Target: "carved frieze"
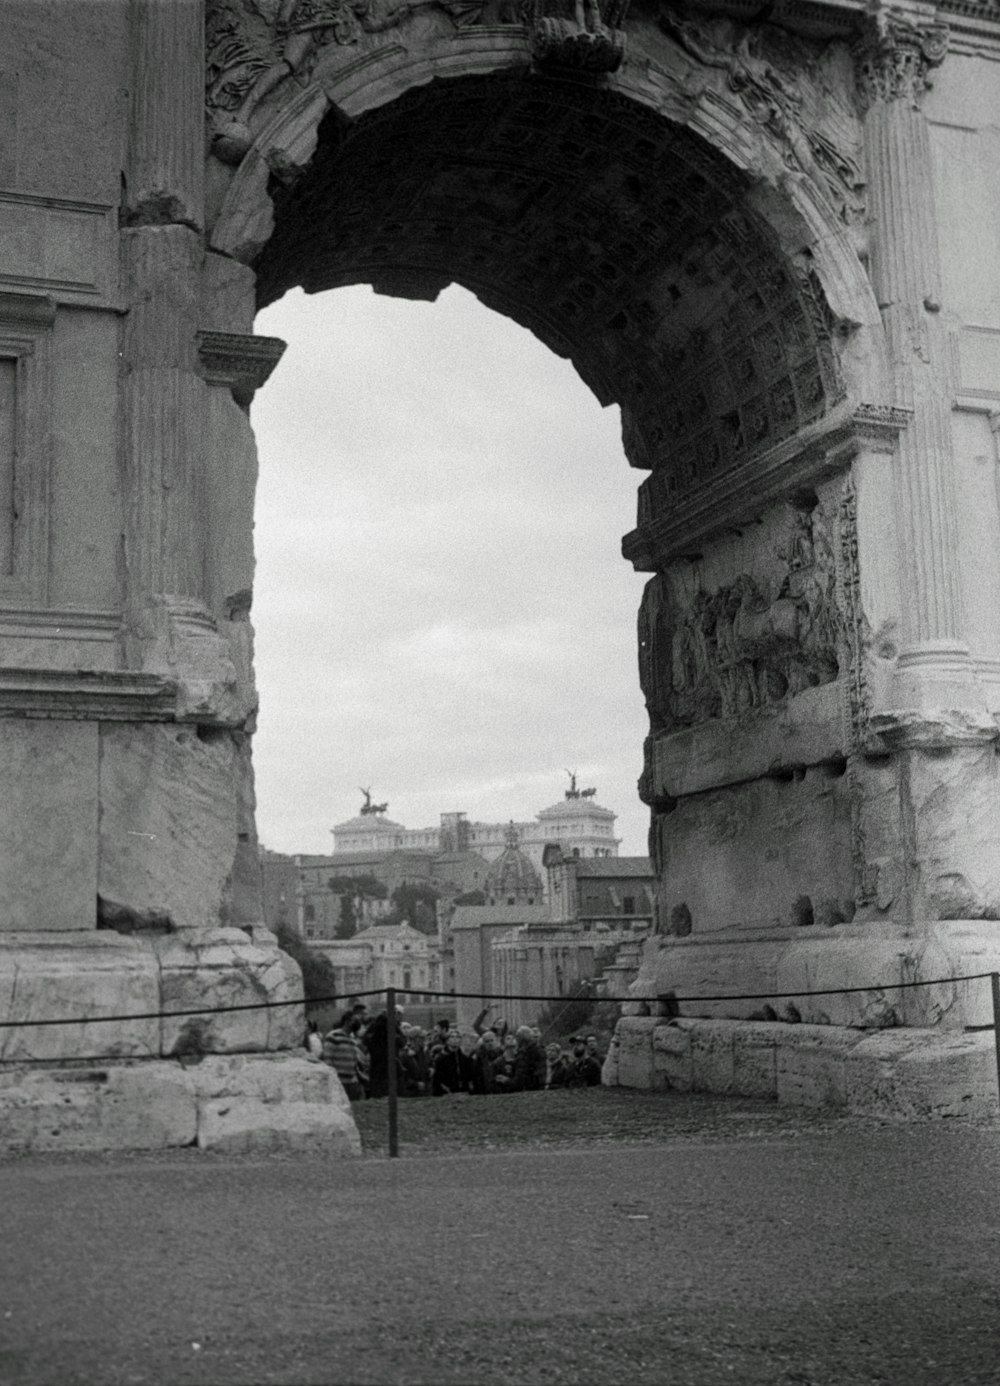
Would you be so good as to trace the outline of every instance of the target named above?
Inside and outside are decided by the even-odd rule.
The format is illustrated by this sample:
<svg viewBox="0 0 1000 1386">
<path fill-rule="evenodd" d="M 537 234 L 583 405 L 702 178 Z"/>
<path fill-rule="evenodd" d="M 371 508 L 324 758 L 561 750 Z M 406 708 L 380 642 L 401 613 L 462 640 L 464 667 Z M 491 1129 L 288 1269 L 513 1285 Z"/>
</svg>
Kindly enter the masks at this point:
<svg viewBox="0 0 1000 1386">
<path fill-rule="evenodd" d="M 668 574 L 660 574 L 647 585 L 639 617 L 640 677 L 654 734 L 668 733 L 712 719 L 737 717 L 775 706 L 807 688 L 830 682 L 838 677 L 842 655 L 843 628 L 836 596 L 835 560 L 829 537 L 811 514 L 797 511 L 778 563 L 767 579 L 746 571 L 710 591 L 699 587 L 687 601 L 679 598 Z"/>
<path fill-rule="evenodd" d="M 354 45 L 367 33 L 384 32 L 400 22 L 414 8 L 409 0 L 209 0 L 206 9 L 206 103 L 215 128 L 214 152 L 226 162 L 239 163 L 252 141 L 248 123 L 256 107 L 274 89 L 291 77 L 305 83 L 320 51 L 328 45 Z"/>
<path fill-rule="evenodd" d="M 850 130 L 846 112 L 839 111 L 836 91 L 825 91 L 824 115 L 833 132 L 824 128 L 816 113 L 808 109 L 803 78 L 809 74 L 818 85 L 814 52 L 787 33 L 758 25 L 743 28 L 692 19 L 672 8 L 662 8 L 659 26 L 698 66 L 723 72 L 728 90 L 738 97 L 751 120 L 768 132 L 777 143 L 787 169 L 810 178 L 831 197 L 845 222 L 853 221 L 862 213 L 864 180 L 860 157 Z"/>
</svg>

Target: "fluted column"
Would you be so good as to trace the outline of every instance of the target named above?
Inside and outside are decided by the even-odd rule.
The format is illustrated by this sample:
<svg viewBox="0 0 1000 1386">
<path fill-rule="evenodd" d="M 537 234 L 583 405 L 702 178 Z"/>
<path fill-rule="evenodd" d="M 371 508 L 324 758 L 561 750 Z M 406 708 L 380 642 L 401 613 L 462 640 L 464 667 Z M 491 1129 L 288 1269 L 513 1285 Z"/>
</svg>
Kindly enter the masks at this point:
<svg viewBox="0 0 1000 1386">
<path fill-rule="evenodd" d="M 181 225 L 130 229 L 123 233 L 124 264 L 131 302 L 123 329 L 123 368 L 122 385 L 124 469 L 127 491 L 126 565 L 131 599 L 138 601 L 167 594 L 183 598 L 201 598 L 204 593 L 204 510 L 203 441 L 206 399 L 204 382 L 197 373 L 198 284 L 202 249 L 199 236 Z"/>
<path fill-rule="evenodd" d="M 203 244 L 204 120 L 204 0 L 130 0 L 130 133 L 122 216 L 122 269 L 128 309 L 123 325 L 121 349 L 122 467 L 127 493 L 124 561 L 131 632 L 148 645 L 165 637 L 164 619 L 172 611 L 197 620 L 205 589 L 205 514 L 204 471 L 206 387 L 198 372 L 197 332 L 200 325 Z"/>
<path fill-rule="evenodd" d="M 130 142 L 126 191 L 126 219 L 133 224 L 173 222 L 202 228 L 204 211 L 204 0 L 130 0 Z"/>
<path fill-rule="evenodd" d="M 895 404 L 913 412 L 910 426 L 901 434 L 897 464 L 896 502 L 901 570 L 901 639 L 892 699 L 899 708 L 977 707 L 981 701 L 963 631 L 951 424 L 953 386 L 948 345 L 941 319 L 941 269 L 933 191 L 933 171 L 928 125 L 921 108 L 930 70 L 945 58 L 947 27 L 934 22 L 922 27 L 893 10 L 874 14 L 856 52 L 859 87 L 864 110 L 864 132 L 872 230 L 871 277 L 886 329 L 893 369 Z"/>
</svg>

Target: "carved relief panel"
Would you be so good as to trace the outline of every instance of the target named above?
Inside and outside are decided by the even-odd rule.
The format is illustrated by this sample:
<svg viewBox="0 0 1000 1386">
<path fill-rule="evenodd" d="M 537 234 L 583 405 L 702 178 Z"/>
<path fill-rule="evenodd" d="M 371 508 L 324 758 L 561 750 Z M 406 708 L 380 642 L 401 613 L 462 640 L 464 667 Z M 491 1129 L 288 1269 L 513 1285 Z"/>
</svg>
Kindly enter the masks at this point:
<svg viewBox="0 0 1000 1386">
<path fill-rule="evenodd" d="M 845 629 L 838 605 L 833 520 L 819 503 L 808 509 L 780 506 L 763 529 L 763 539 L 738 545 L 744 553 L 731 555 L 743 568 L 722 582 L 684 563 L 654 577 L 645 590 L 639 618 L 640 681 L 647 702 L 653 736 L 716 719 L 738 718 L 774 707 L 804 690 L 836 680 L 844 660 Z"/>
</svg>

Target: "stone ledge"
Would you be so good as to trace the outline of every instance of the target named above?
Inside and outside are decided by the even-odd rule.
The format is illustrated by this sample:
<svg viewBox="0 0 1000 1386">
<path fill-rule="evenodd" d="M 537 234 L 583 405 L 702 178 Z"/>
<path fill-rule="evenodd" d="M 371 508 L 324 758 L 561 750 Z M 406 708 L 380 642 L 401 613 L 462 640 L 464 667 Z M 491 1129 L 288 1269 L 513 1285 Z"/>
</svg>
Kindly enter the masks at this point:
<svg viewBox="0 0 1000 1386">
<path fill-rule="evenodd" d="M 175 1054 L 229 1054 L 295 1050 L 300 1046 L 305 1027 L 301 975 L 295 961 L 279 950 L 267 930 L 257 930 L 256 940 L 237 928 L 179 930 L 161 935 L 145 930 L 127 937 L 110 929 L 0 934 L 0 1020 L 18 1023 L 0 1030 L 0 1060 L 60 1062 L 66 1060 L 170 1057 Z M 254 1010 L 157 1017 L 159 1011 L 196 1011 L 221 1005 L 254 1005 Z M 147 1019 L 106 1022 L 89 1018 L 108 1015 L 144 1015 Z M 57 1019 L 76 1017 L 62 1025 L 27 1025 L 32 1021 Z"/>
<path fill-rule="evenodd" d="M 652 1017 L 625 1017 L 619 1021 L 603 1074 L 604 1085 L 645 1089 L 658 1088 L 769 1098 L 785 1104 L 905 1120 L 937 1116 L 987 1120 L 1000 1115 L 993 1033 L 900 1028 L 873 1033 L 845 1027 L 746 1021 L 681 1018 L 668 1022 Z"/>
<path fill-rule="evenodd" d="M 119 1065 L 13 1070 L 0 1074 L 0 1151 L 23 1153 L 53 1151 L 151 1150 L 188 1146 L 241 1153 L 315 1148 L 321 1143 L 326 1153 L 340 1157 L 360 1155 L 360 1139 L 346 1097 L 334 1071 L 314 1061 L 286 1055 L 208 1058 L 188 1069 L 172 1061 L 126 1062 Z"/>
<path fill-rule="evenodd" d="M 640 974 L 630 990 L 629 1012 L 649 1014 L 656 1004 L 650 998 L 671 993 L 681 997 L 772 992 L 772 1006 L 783 1020 L 792 1004 L 803 1022 L 875 1030 L 896 1026 L 955 1029 L 992 1023 L 989 980 L 963 982 L 950 979 L 1000 970 L 1000 925 L 996 921 L 955 919 L 909 925 L 875 922 L 757 930 L 736 928 L 702 936 L 696 932 L 685 938 L 657 935 L 646 941 Z M 748 1020 L 761 1011 L 768 998 L 735 1001 L 681 1001 L 682 1015 Z M 893 984 L 948 979 L 936 986 L 907 986 L 899 991 Z M 793 1000 L 780 995 L 800 990 Z M 806 995 L 825 990 L 829 995 Z"/>
</svg>

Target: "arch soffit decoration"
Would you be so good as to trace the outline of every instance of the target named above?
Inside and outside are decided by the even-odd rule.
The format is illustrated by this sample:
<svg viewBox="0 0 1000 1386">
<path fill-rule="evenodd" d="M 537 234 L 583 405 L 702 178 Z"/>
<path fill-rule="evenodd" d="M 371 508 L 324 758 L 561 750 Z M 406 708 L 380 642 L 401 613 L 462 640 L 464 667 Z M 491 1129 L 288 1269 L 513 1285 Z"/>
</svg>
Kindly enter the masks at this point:
<svg viewBox="0 0 1000 1386">
<path fill-rule="evenodd" d="M 417 56 L 391 41 L 346 64 L 341 48 L 330 63 L 319 60 L 307 87 L 288 82 L 230 180 L 210 235 L 213 249 L 256 266 L 262 273 L 265 302 L 301 281 L 311 292 L 349 282 L 371 282 L 378 290 L 432 298 L 449 282 L 465 283 L 486 304 L 524 323 L 561 355 L 569 356 L 602 403 L 620 402 L 629 461 L 654 472 L 640 490 L 640 522 L 669 506 L 684 511 L 691 489 L 720 497 L 733 467 L 719 462 L 720 450 L 730 463 L 732 434 L 720 437 L 720 429 L 746 430 L 746 411 L 732 409 L 723 425 L 714 400 L 715 427 L 706 429 L 676 408 L 677 397 L 670 399 L 671 361 L 660 353 L 643 385 L 666 398 L 665 407 L 644 410 L 601 365 L 581 359 L 570 334 L 542 320 L 486 282 L 443 268 L 416 285 L 361 269 L 323 281 L 295 271 L 285 283 L 274 278 L 284 217 L 294 220 L 296 201 L 313 176 L 297 174 L 345 151 L 371 126 L 428 103 L 507 82 L 506 91 L 555 93 L 569 103 L 608 102 L 668 131 L 679 155 L 694 150 L 716 168 L 721 182 L 740 187 L 741 219 L 770 241 L 770 268 L 789 279 L 794 266 L 801 289 L 807 264 L 811 302 L 792 305 L 786 282 L 784 309 L 792 308 L 792 336 L 812 335 L 789 372 L 785 361 L 763 382 L 780 413 L 782 388 L 797 398 L 784 404 L 785 433 L 765 425 L 757 439 L 738 437 L 740 472 L 762 452 L 790 452 L 805 440 L 815 454 L 833 449 L 841 466 L 859 449 L 863 432 L 851 424 L 862 398 L 878 397 L 886 377 L 884 340 L 878 310 L 846 218 L 816 179 L 788 169 L 789 159 L 733 99 L 720 99 L 704 82 L 694 96 L 681 64 L 664 65 L 662 44 L 593 84 L 534 76 L 523 32 L 509 27 L 464 31 Z M 724 366 L 717 342 L 706 371 L 717 376 Z M 653 566 L 637 543 L 629 556 L 641 567 Z M 810 384 L 808 360 L 822 358 Z M 792 372 L 808 382 L 798 391 Z M 723 310 L 717 338 L 727 331 Z M 774 493 L 783 485 L 779 466 Z"/>
</svg>

